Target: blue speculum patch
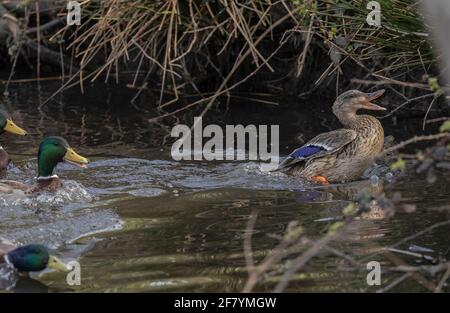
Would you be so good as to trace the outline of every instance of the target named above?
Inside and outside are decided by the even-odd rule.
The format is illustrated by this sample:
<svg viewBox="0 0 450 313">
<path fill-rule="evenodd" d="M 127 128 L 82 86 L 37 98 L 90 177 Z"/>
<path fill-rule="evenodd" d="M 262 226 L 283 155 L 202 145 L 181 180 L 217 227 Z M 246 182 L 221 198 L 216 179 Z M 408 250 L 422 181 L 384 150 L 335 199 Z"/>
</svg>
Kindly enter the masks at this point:
<svg viewBox="0 0 450 313">
<path fill-rule="evenodd" d="M 295 150 L 290 156 L 294 158 L 308 157 L 317 153 L 323 149 L 322 147 L 314 146 L 310 145 L 312 146 L 306 146 Z"/>
</svg>

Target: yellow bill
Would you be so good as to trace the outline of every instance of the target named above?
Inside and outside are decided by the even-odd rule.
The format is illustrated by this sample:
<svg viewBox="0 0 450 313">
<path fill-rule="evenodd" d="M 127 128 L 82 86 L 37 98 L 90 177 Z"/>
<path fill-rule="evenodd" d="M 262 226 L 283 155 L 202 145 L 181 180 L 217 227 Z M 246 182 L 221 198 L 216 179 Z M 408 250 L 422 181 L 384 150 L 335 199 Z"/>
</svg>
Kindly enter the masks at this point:
<svg viewBox="0 0 450 313">
<path fill-rule="evenodd" d="M 69 147 L 64 157 L 64 161 L 65 161 L 74 165 L 78 166 L 82 168 L 87 168 L 87 163 L 88 165 L 89 161 L 87 158 L 83 157 L 75 152 L 72 148 Z"/>
<path fill-rule="evenodd" d="M 67 272 L 71 271 L 71 268 L 64 263 L 56 257 L 54 256 L 50 256 L 48 262 L 48 268 L 56 270 L 56 271 Z"/>
<path fill-rule="evenodd" d="M 10 133 L 23 136 L 27 135 L 27 132 L 21 128 L 16 125 L 11 119 L 7 119 L 6 121 L 6 125 L 4 126 L 4 130 Z"/>
</svg>

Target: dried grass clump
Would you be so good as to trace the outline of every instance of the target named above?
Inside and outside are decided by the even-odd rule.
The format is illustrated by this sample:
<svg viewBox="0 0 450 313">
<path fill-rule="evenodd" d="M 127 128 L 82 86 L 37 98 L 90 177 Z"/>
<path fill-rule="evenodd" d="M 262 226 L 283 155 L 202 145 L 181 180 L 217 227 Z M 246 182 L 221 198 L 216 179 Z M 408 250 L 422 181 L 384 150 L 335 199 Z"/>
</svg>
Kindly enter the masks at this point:
<svg viewBox="0 0 450 313">
<path fill-rule="evenodd" d="M 118 79 L 120 70 L 128 65 L 134 67 L 134 78 L 131 85 L 145 84 L 153 73 L 161 78 L 161 103 L 168 88 L 174 95 L 173 101 L 177 100 L 183 89 L 188 86 L 198 93 L 202 93 L 198 83 L 205 83 L 213 77 L 218 77 L 219 81 L 229 81 L 224 77 L 229 69 L 234 72 L 247 56 L 251 56 L 253 64 L 259 67 L 264 65 L 273 70 L 267 59 L 257 46 L 263 38 L 269 37 L 271 28 L 274 24 L 272 7 L 277 6 L 269 1 L 233 1 L 223 0 L 211 1 L 195 0 L 183 1 L 173 0 L 169 1 L 114 0 L 106 2 L 94 3 L 85 8 L 90 11 L 89 17 L 76 32 L 70 36 L 68 48 L 75 50 L 75 56 L 79 61 L 80 69 L 95 68 L 84 77 L 83 70 L 79 72 L 81 81 L 85 79 L 95 80 L 104 74 L 107 81 L 112 76 Z M 99 56 L 105 59 L 97 66 Z M 69 26 L 59 33 L 71 31 Z M 278 5 L 284 1 L 276 1 Z"/>
<path fill-rule="evenodd" d="M 419 2 L 411 0 L 380 0 L 381 12 L 381 27 L 370 26 L 366 21 L 369 10 L 366 8 L 368 1 L 362 0 L 330 0 L 322 2 L 309 12 L 314 16 L 318 19 L 311 29 L 316 35 L 324 40 L 330 48 L 331 59 L 336 63 L 342 63 L 349 59 L 374 74 L 391 78 L 400 74 L 413 70 L 418 67 L 426 72 L 435 62 L 428 39 L 429 35 L 425 30 L 425 26 L 419 13 Z M 336 52 L 340 55 L 335 56 Z"/>
<path fill-rule="evenodd" d="M 39 6 L 23 17 L 17 17 L 16 33 L 25 35 L 15 37 L 16 57 L 26 55 L 28 50 L 37 50 L 38 62 L 60 63 L 64 76 L 69 75 L 60 91 L 72 86 L 99 79 L 126 83 L 140 91 L 147 88 L 159 90 L 159 108 L 169 112 L 161 116 L 174 114 L 201 104 L 206 104 L 203 111 L 207 111 L 219 96 L 230 95 L 233 89 L 262 73 L 271 75 L 258 76 L 258 84 L 263 85 L 267 79 L 273 84 L 289 81 L 313 80 L 314 84 L 297 84 L 297 93 L 308 94 L 320 87 L 335 82 L 337 89 L 350 81 L 357 84 L 393 84 L 403 88 L 419 89 L 434 93 L 441 88 L 436 78 L 438 74 L 426 31 L 420 15 L 417 0 L 380 0 L 382 19 L 381 27 L 369 26 L 366 21 L 368 12 L 366 0 L 237 0 L 116 0 L 104 1 L 88 0 L 82 2 L 82 26 L 64 26 L 56 31 L 50 31 L 56 23 L 51 21 L 39 26 Z M 171 106 L 186 95 L 195 96 L 199 99 L 180 108 Z M 56 0 L 52 8 L 56 19 L 64 18 L 65 8 Z M 17 44 L 18 40 L 26 44 Z"/>
</svg>

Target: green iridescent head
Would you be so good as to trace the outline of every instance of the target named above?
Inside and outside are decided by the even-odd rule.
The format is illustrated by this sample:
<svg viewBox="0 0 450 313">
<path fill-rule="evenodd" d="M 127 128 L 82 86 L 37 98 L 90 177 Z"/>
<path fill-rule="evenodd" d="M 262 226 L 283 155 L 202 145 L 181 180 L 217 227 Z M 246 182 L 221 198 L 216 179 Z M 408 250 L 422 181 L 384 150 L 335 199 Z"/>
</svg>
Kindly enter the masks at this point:
<svg viewBox="0 0 450 313">
<path fill-rule="evenodd" d="M 7 132 L 12 133 L 17 135 L 21 135 L 23 136 L 27 134 L 26 131 L 25 131 L 16 125 L 5 111 L 1 110 L 0 111 L 0 134 L 6 131 Z"/>
<path fill-rule="evenodd" d="M 39 271 L 43 270 L 47 268 L 51 268 L 60 271 L 69 271 L 70 269 L 61 261 L 56 257 L 50 255 L 49 250 L 46 246 L 38 244 L 30 244 L 32 245 L 23 246 L 16 249 L 12 251 L 7 254 L 5 260 L 16 269 L 20 272 L 32 272 Z"/>
<path fill-rule="evenodd" d="M 55 136 L 51 136 L 44 139 L 41 143 L 39 147 L 38 158 L 38 177 L 48 177 L 53 175 L 54 168 L 61 162 L 67 162 L 76 165 L 80 167 L 85 168 L 89 161 L 85 158 L 76 153 L 69 145 L 67 141 L 60 137 Z"/>
</svg>

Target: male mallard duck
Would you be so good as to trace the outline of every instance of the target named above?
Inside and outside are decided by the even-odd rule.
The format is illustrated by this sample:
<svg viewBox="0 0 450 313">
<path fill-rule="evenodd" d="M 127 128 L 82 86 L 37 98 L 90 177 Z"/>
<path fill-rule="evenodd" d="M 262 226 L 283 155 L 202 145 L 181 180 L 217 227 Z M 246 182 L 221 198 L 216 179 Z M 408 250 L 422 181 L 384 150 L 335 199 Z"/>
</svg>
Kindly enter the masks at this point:
<svg viewBox="0 0 450 313">
<path fill-rule="evenodd" d="M 54 170 L 58 163 L 62 162 L 66 162 L 85 168 L 89 161 L 85 158 L 77 154 L 69 145 L 65 139 L 55 136 L 44 138 L 39 147 L 38 156 L 38 175 L 37 180 L 34 184 L 29 185 L 14 181 L 6 180 L 0 180 L 0 193 L 14 193 L 18 191 L 28 194 L 44 191 L 54 191 L 61 187 L 62 183 L 58 176 L 53 174 Z"/>
<path fill-rule="evenodd" d="M 386 90 L 377 91 L 372 93 L 366 93 L 356 90 L 351 90 L 339 95 L 332 107 L 334 113 L 345 128 L 320 134 L 301 147 L 295 150 L 280 164 L 279 169 L 297 177 L 326 184 L 330 182 L 344 182 L 360 178 L 364 171 L 372 165 L 377 155 L 382 151 L 384 139 L 383 127 L 375 117 L 368 115 L 359 115 L 355 113 L 360 109 L 375 110 L 384 110 L 386 109 L 370 102 L 382 96 Z"/>
<path fill-rule="evenodd" d="M 31 272 L 40 271 L 49 268 L 60 271 L 70 271 L 70 269 L 61 261 L 57 257 L 50 255 L 49 250 L 46 246 L 38 244 L 33 244 L 20 247 L 17 247 L 10 242 L 0 237 L 0 263 L 6 263 L 13 267 L 20 272 Z"/>
<path fill-rule="evenodd" d="M 23 136 L 27 134 L 24 130 L 17 126 L 6 113 L 0 110 L 0 134 L 6 132 L 7 132 Z M 0 172 L 5 170 L 10 162 L 10 159 L 8 153 L 4 150 L 2 146 L 0 144 Z"/>
</svg>

